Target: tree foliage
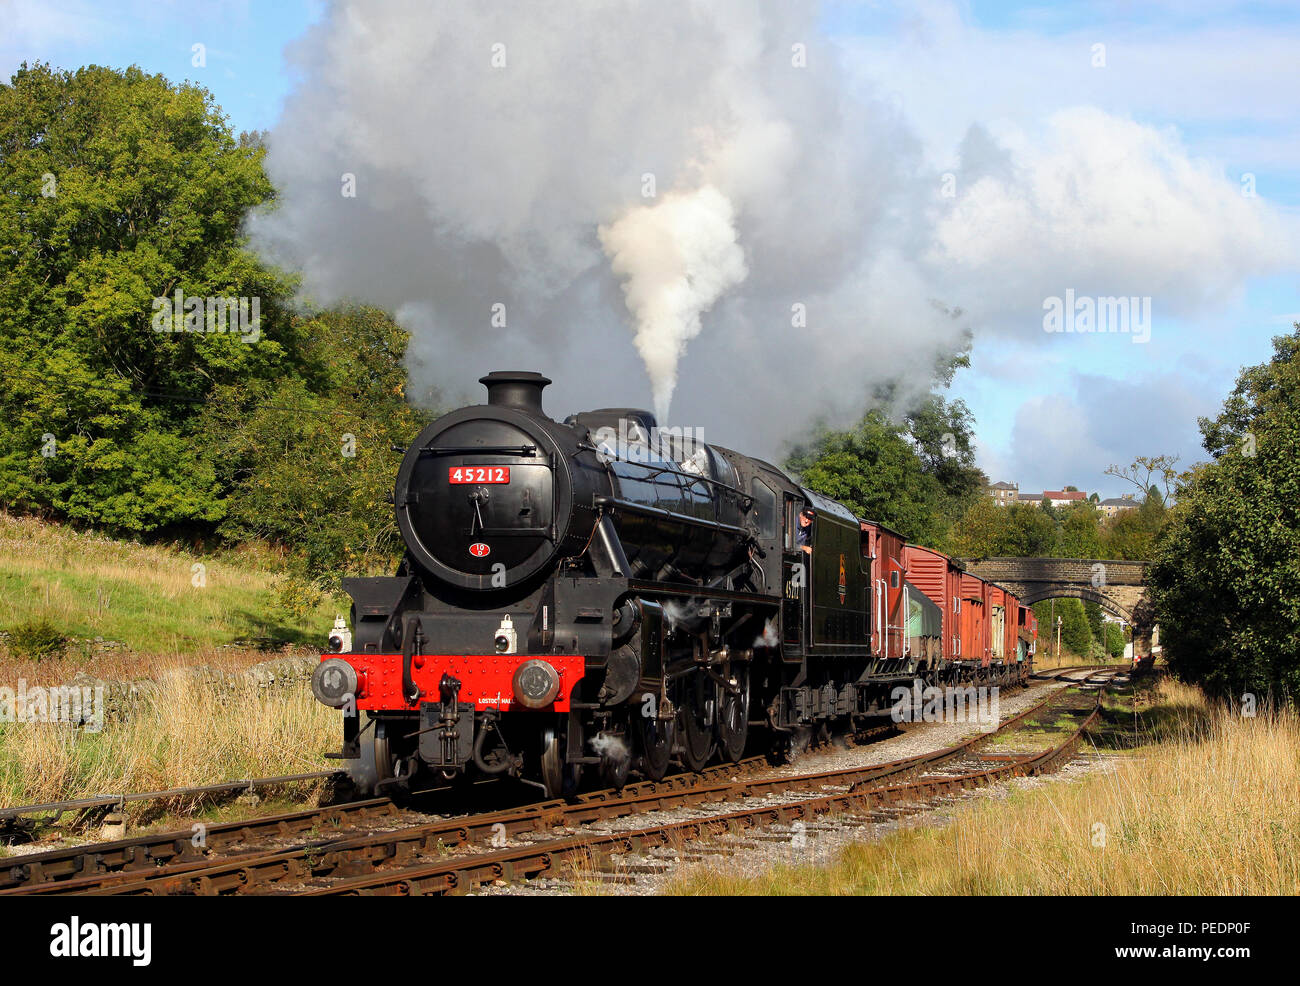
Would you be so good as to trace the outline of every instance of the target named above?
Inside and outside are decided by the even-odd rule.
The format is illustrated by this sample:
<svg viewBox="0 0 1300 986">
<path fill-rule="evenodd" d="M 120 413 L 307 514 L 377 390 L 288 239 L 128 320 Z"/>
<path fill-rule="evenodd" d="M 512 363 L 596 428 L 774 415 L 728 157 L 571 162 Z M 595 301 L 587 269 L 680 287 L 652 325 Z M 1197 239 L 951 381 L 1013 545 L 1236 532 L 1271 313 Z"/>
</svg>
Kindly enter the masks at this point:
<svg viewBox="0 0 1300 986">
<path fill-rule="evenodd" d="M 1050 652 L 1054 650 L 1057 631 L 1053 619 L 1061 619 L 1060 635 L 1062 647 L 1080 656 L 1089 657 L 1092 648 L 1093 634 L 1083 601 L 1072 598 L 1059 598 L 1035 603 L 1032 608 L 1039 622 L 1040 637 Z"/>
<path fill-rule="evenodd" d="M 298 547 L 298 564 L 306 579 L 318 585 L 333 584 L 340 573 L 388 570 L 402 551 L 389 500 L 400 456 L 393 448 L 406 446 L 428 418 L 412 409 L 404 399 L 407 333 L 380 310 L 358 307 L 316 315 L 306 324 L 303 375 L 271 384 L 258 381 L 219 387 L 204 414 L 204 431 L 215 436 L 219 479 L 230 492 L 222 533 L 232 540 L 259 539 Z"/>
<path fill-rule="evenodd" d="M 1119 623 L 1107 622 L 1104 626 L 1104 645 L 1107 655 L 1112 658 L 1119 658 L 1123 656 L 1127 641 L 1125 631 Z"/>
<path fill-rule="evenodd" d="M 1060 557 L 1090 559 L 1103 557 L 1103 549 L 1101 541 L 1101 530 L 1102 518 L 1094 505 L 1087 501 L 1078 501 L 1063 509 L 1057 530 L 1055 555 Z"/>
<path fill-rule="evenodd" d="M 1157 544 L 1149 581 L 1165 651 L 1174 672 L 1184 679 L 1198 681 L 1216 693 L 1239 698 L 1245 693 L 1295 697 L 1300 691 L 1300 456 L 1300 325 L 1292 334 L 1275 338 L 1271 361 L 1242 371 L 1218 418 L 1201 420 L 1203 443 L 1213 460 L 1186 477 Z"/>
<path fill-rule="evenodd" d="M 980 496 L 967 510 L 948 533 L 943 545 L 948 552 L 957 557 L 1050 556 L 1054 554 L 1056 539 L 1056 525 L 1040 508 L 1025 504 L 1016 504 L 1000 507 L 988 496 Z"/>
<path fill-rule="evenodd" d="M 988 496 L 978 496 L 955 522 L 940 545 L 945 551 L 958 557 L 1035 556 L 1089 559 L 1119 559 L 1144 560 L 1150 557 L 1155 537 L 1163 524 L 1167 511 L 1159 491 L 1154 489 L 1138 509 L 1122 511 L 1112 518 L 1103 518 L 1095 503 L 1087 500 L 1077 501 L 1063 507 L 1052 507 L 1045 498 L 1039 505 L 1015 504 L 1000 507 Z"/>
<path fill-rule="evenodd" d="M 206 90 L 132 69 L 85 68 L 71 73 L 24 65 L 0 91 L 0 369 L 0 499 L 5 505 L 132 534 L 220 536 L 230 541 L 260 539 L 283 545 L 314 584 L 330 582 L 341 572 L 388 567 L 398 549 L 388 498 L 398 459 L 391 446 L 408 444 L 424 420 L 405 400 L 407 335 L 387 314 L 367 307 L 296 313 L 290 303 L 294 282 L 246 250 L 240 227 L 251 210 L 274 205 L 273 189 L 262 167 L 262 135 L 234 135 Z M 156 331 L 157 301 L 178 291 L 189 298 L 247 298 L 261 309 L 256 332 L 215 331 L 197 317 L 187 332 Z"/>
<path fill-rule="evenodd" d="M 872 410 L 850 431 L 821 434 L 810 449 L 795 452 L 788 459 L 786 467 L 799 474 L 804 485 L 843 503 L 860 516 L 879 521 L 897 529 L 914 539 L 923 539 L 933 535 L 942 494 L 939 482 L 925 471 L 922 461 L 906 439 L 904 427 L 891 421 L 880 410 Z"/>
<path fill-rule="evenodd" d="M 286 370 L 296 344 L 290 324 L 277 305 L 286 281 L 243 248 L 239 231 L 246 211 L 270 199 L 273 191 L 261 165 L 262 150 L 236 140 L 206 91 L 192 84 L 172 85 L 158 75 L 91 67 L 67 73 L 25 64 L 0 91 L 0 368 L 7 384 L 0 395 L 0 501 L 126 531 L 147 531 L 168 525 L 217 522 L 226 514 L 212 460 L 196 428 L 196 407 L 214 385 L 249 379 L 271 380 Z M 254 345 L 231 333 L 161 333 L 153 331 L 154 299 L 180 291 L 194 297 L 261 298 L 260 338 Z"/>
<path fill-rule="evenodd" d="M 933 391 L 919 401 L 900 398 L 897 383 L 876 388 L 872 406 L 852 429 L 837 431 L 821 426 L 810 441 L 795 447 L 786 459 L 786 468 L 798 475 L 805 486 L 840 501 L 863 517 L 882 522 L 920 543 L 937 544 L 953 521 L 981 494 L 985 476 L 976 466 L 972 415 L 962 400 L 948 400 Z M 965 352 L 937 361 L 933 380 L 936 387 L 947 387 L 957 369 L 970 364 Z"/>
<path fill-rule="evenodd" d="M 1153 487 L 1137 509 L 1120 511 L 1104 525 L 1100 533 L 1102 552 L 1098 557 L 1132 560 L 1146 560 L 1151 558 L 1155 550 L 1155 541 L 1165 521 L 1168 512 L 1160 492 Z"/>
</svg>

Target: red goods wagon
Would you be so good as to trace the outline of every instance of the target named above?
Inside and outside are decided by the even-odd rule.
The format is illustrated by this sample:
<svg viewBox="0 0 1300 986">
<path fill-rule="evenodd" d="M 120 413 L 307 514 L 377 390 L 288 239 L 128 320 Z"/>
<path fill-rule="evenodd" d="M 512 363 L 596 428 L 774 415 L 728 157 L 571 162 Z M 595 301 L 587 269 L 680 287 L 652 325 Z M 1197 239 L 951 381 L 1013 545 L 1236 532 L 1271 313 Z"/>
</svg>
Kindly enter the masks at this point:
<svg viewBox="0 0 1300 986">
<path fill-rule="evenodd" d="M 1020 649 L 1020 635 L 1023 610 L 1018 598 L 1010 592 L 1006 592 L 1007 616 L 1005 650 L 1007 664 L 1011 666 L 1020 663 L 1023 656 Z"/>
<path fill-rule="evenodd" d="M 963 609 L 961 588 L 963 573 L 959 565 L 952 559 L 948 559 L 948 592 L 950 597 L 949 610 L 951 614 L 951 649 L 957 661 L 964 660 L 966 647 L 963 637 Z"/>
<path fill-rule="evenodd" d="M 1007 619 L 1005 650 L 1007 665 L 1019 664 L 1025 656 L 1020 647 L 1024 625 L 1024 616 L 1025 608 L 1020 602 L 1019 598 L 1009 591 L 1005 591 Z"/>
<path fill-rule="evenodd" d="M 904 558 L 907 581 L 919 589 L 940 608 L 943 615 L 943 640 L 942 657 L 945 662 L 961 660 L 961 571 L 952 559 L 935 550 L 915 545 L 905 545 Z"/>
<path fill-rule="evenodd" d="M 960 579 L 962 618 L 963 660 L 987 667 L 990 659 L 988 600 L 990 584 L 978 577 L 963 572 Z"/>
<path fill-rule="evenodd" d="M 907 614 L 903 612 L 905 567 L 904 552 L 905 540 L 902 535 L 878 523 L 862 521 L 863 550 L 870 559 L 872 644 L 873 656 L 884 660 L 902 659 L 904 653 L 903 638 Z"/>
<path fill-rule="evenodd" d="M 1036 650 L 1038 631 L 1038 622 L 1032 608 L 1021 604 L 1020 609 L 1020 618 L 1018 632 L 1020 647 L 1019 652 L 1021 661 L 1030 662 Z"/>
</svg>

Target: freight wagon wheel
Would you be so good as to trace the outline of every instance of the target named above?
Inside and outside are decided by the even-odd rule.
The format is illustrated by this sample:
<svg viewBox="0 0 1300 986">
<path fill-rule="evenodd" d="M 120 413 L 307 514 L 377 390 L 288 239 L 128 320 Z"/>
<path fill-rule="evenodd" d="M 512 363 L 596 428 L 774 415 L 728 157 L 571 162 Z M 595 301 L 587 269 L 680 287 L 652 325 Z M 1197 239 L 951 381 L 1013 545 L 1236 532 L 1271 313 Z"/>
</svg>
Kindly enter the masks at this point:
<svg viewBox="0 0 1300 986">
<path fill-rule="evenodd" d="M 567 798 L 576 793 L 581 775 L 581 764 L 565 764 L 566 733 L 566 725 L 562 719 L 560 723 L 544 730 L 541 739 L 541 774 L 548 798 L 554 799 Z"/>
<path fill-rule="evenodd" d="M 675 732 L 673 720 L 661 720 L 652 715 L 636 714 L 638 724 L 636 732 L 640 753 L 640 767 L 643 774 L 652 781 L 662 780 L 666 775 L 670 765 Z"/>
<path fill-rule="evenodd" d="M 682 759 L 687 768 L 693 771 L 701 771 L 714 752 L 714 718 L 716 714 L 716 690 L 711 679 L 699 672 L 691 675 L 681 688 L 679 696 L 677 725 L 681 740 Z"/>
<path fill-rule="evenodd" d="M 732 669 L 739 693 L 723 688 L 717 722 L 717 735 L 719 748 L 725 760 L 736 762 L 742 758 L 747 743 L 750 696 L 749 671 L 746 666 Z"/>
</svg>

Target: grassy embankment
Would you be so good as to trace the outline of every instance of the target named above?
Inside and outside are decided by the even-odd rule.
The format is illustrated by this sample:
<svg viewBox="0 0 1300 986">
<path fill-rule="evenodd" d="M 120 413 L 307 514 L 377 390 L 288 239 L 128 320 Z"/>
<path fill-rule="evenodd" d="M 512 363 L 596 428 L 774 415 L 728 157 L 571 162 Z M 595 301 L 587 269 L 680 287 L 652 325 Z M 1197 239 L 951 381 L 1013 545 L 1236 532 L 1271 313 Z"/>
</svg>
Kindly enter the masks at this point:
<svg viewBox="0 0 1300 986">
<path fill-rule="evenodd" d="M 1300 721 L 1293 713 L 1267 713 L 1251 719 L 1211 705 L 1195 688 L 1163 681 L 1154 692 L 1128 696 L 1108 706 L 1107 725 L 1098 738 L 1098 753 L 1114 757 L 1108 767 L 1069 781 L 1020 784 L 1004 798 L 971 798 L 950 809 L 943 824 L 918 824 L 875 842 L 856 845 L 834 855 L 826 865 L 778 865 L 756 877 L 738 876 L 723 866 L 692 868 L 671 886 L 671 892 L 686 894 L 829 895 L 987 894 L 1112 895 L 1296 895 L 1300 890 Z"/>
<path fill-rule="evenodd" d="M 0 629 L 10 633 L 42 624 L 64 637 L 64 645 L 35 669 L 23 666 L 32 657 L 14 640 L 0 652 L 0 671 L 75 672 L 82 669 L 106 677 L 145 674 L 153 664 L 195 663 L 222 656 L 244 664 L 265 659 L 268 650 L 295 645 L 320 646 L 340 601 L 327 599 L 293 613 L 280 602 L 274 586 L 283 568 L 282 559 L 268 549 L 200 553 L 172 545 L 144 545 L 0 512 Z"/>
<path fill-rule="evenodd" d="M 173 674 L 178 667 L 200 665 L 232 673 L 269 658 L 318 648 L 332 622 L 339 601 L 326 599 L 305 613 L 291 613 L 276 600 L 277 557 L 270 551 L 198 553 L 175 546 L 143 545 L 0 513 L 0 627 L 12 635 L 0 644 L 0 689 L 66 684 L 80 672 L 107 679 L 152 679 L 158 687 L 139 701 L 126 721 L 108 720 L 100 733 L 54 723 L 0 722 L 0 806 L 67 799 L 97 793 L 159 789 L 239 778 L 311 771 L 336 766 L 320 753 L 337 745 L 337 714 L 315 703 L 305 685 L 273 687 L 217 676 L 209 682 Z M 37 659 L 29 647 L 34 627 L 59 638 L 54 649 Z M 194 564 L 202 564 L 205 586 L 194 585 Z"/>
</svg>

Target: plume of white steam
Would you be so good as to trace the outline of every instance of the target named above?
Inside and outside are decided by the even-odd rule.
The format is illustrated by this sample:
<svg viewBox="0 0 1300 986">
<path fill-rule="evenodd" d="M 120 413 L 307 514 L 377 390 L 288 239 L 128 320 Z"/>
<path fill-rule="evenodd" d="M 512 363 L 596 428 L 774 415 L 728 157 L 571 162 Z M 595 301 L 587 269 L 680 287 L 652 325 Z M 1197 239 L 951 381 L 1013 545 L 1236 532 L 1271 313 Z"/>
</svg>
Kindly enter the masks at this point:
<svg viewBox="0 0 1300 986">
<path fill-rule="evenodd" d="M 700 603 L 692 598 L 683 602 L 667 600 L 662 603 L 662 611 L 670 629 L 670 633 L 674 633 L 680 628 L 689 629 L 690 625 L 700 618 Z"/>
<path fill-rule="evenodd" d="M 689 193 L 670 192 L 654 205 L 633 207 L 612 223 L 599 227 L 599 239 L 615 274 L 622 278 L 625 301 L 635 320 L 634 340 L 650 379 L 656 417 L 665 423 L 678 375 L 678 365 L 688 342 L 701 332 L 701 318 L 726 291 L 743 281 L 747 273 L 743 250 L 737 242 L 732 203 L 715 186 L 707 185 Z"/>
<path fill-rule="evenodd" d="M 756 637 L 752 646 L 755 648 L 774 648 L 778 646 L 780 642 L 775 619 L 769 619 L 765 621 L 764 629 L 762 633 Z"/>
<path fill-rule="evenodd" d="M 613 763 L 619 765 L 630 762 L 631 752 L 625 740 L 617 734 L 601 730 L 588 740 L 589 744 L 596 754 L 607 759 Z"/>
</svg>

